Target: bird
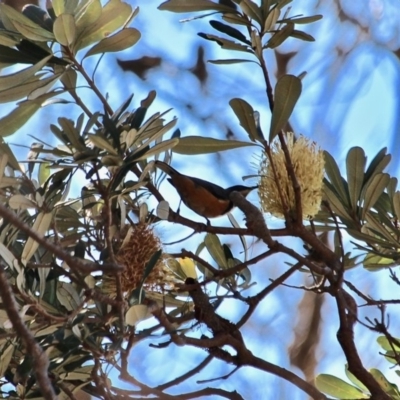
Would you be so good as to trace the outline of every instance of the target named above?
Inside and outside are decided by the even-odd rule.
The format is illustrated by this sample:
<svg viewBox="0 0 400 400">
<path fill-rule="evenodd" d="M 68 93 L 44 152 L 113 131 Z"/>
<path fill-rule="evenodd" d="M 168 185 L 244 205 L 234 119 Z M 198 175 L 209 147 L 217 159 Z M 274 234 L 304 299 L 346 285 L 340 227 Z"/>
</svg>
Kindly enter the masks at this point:
<svg viewBox="0 0 400 400">
<path fill-rule="evenodd" d="M 254 186 L 250 187 L 241 185 L 236 185 L 225 189 L 220 186 L 202 179 L 185 175 L 176 170 L 167 163 L 157 160 L 154 165 L 170 176 L 168 180 L 178 193 L 183 203 L 190 209 L 199 215 L 205 218 L 209 225 L 209 218 L 215 218 L 226 214 L 231 211 L 234 206 L 229 197 L 232 192 L 237 191 L 246 197 L 250 192 L 259 186 Z"/>
</svg>

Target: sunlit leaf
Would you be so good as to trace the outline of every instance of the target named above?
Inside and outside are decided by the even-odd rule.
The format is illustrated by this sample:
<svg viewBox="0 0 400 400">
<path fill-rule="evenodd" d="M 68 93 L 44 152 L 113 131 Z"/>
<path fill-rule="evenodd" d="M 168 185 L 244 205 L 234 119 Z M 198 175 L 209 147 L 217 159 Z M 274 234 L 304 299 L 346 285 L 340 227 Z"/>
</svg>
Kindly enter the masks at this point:
<svg viewBox="0 0 400 400">
<path fill-rule="evenodd" d="M 131 306 L 126 313 L 125 317 L 125 321 L 127 325 L 134 326 L 138 324 L 140 322 L 147 319 L 152 317 L 152 315 L 149 311 L 148 307 L 145 305 L 141 304 L 138 304 Z"/>
<path fill-rule="evenodd" d="M 32 227 L 32 231 L 33 230 L 42 236 L 46 233 L 50 226 L 51 222 L 53 218 L 53 214 L 51 211 L 50 213 L 40 212 L 36 217 L 35 221 Z M 25 266 L 32 257 L 36 251 L 40 244 L 30 237 L 29 237 L 24 246 L 21 256 L 21 261 Z"/>
<path fill-rule="evenodd" d="M 74 42 L 76 35 L 76 29 L 74 17 L 70 14 L 64 13 L 57 17 L 54 23 L 53 29 L 56 40 L 63 46 L 70 46 Z"/>
<path fill-rule="evenodd" d="M 28 101 L 20 104 L 12 111 L 7 115 L 0 119 L 0 136 L 5 137 L 13 134 L 29 120 L 41 107 L 40 103 L 33 101 Z"/>
<path fill-rule="evenodd" d="M 140 38 L 140 33 L 137 29 L 131 28 L 127 28 L 113 35 L 102 40 L 88 51 L 85 56 L 86 57 L 96 54 L 103 53 L 116 52 L 124 50 L 134 45 Z"/>
<path fill-rule="evenodd" d="M 31 78 L 39 71 L 45 66 L 52 56 L 48 56 L 34 65 L 17 72 L 7 75 L 0 76 L 0 91 L 1 91 L 18 86 L 22 84 Z"/>
<path fill-rule="evenodd" d="M 132 13 L 132 8 L 130 5 L 119 0 L 110 0 L 104 7 L 100 16 L 95 22 L 85 27 L 79 35 L 75 43 L 76 50 L 84 48 L 93 43 L 101 40 L 109 36 L 124 25 L 129 20 Z"/>
<path fill-rule="evenodd" d="M 369 396 L 356 387 L 334 376 L 326 374 L 321 374 L 316 377 L 315 382 L 317 388 L 321 391 L 327 394 L 344 400 L 351 399 L 365 399 L 369 398 Z"/>
<path fill-rule="evenodd" d="M 54 40 L 54 35 L 46 29 L 35 23 L 21 13 L 17 11 L 13 8 L 9 6 L 4 4 L 0 4 L 0 14 L 6 16 L 13 26 L 15 30 L 21 33 L 25 38 L 36 41 L 45 41 Z"/>
<path fill-rule="evenodd" d="M 207 233 L 204 240 L 205 245 L 208 251 L 214 260 L 220 268 L 227 268 L 228 266 L 227 259 L 226 259 L 224 251 L 218 236 L 210 233 Z"/>
</svg>

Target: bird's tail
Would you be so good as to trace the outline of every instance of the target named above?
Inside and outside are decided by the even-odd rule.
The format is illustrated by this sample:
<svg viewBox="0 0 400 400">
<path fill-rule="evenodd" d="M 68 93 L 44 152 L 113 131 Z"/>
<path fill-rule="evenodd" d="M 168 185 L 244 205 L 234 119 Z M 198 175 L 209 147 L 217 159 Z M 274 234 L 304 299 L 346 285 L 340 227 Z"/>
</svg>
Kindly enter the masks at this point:
<svg viewBox="0 0 400 400">
<path fill-rule="evenodd" d="M 168 164 L 164 162 L 158 160 L 154 163 L 156 167 L 160 169 L 168 175 L 171 176 L 175 174 L 178 174 L 179 176 L 179 172 L 177 171 Z"/>
</svg>

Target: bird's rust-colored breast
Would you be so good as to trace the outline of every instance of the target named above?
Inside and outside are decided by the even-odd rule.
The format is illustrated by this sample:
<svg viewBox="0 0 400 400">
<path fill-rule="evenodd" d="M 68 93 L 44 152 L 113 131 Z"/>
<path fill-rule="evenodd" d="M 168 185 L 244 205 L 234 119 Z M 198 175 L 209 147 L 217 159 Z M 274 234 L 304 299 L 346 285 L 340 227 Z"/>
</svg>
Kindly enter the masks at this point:
<svg viewBox="0 0 400 400">
<path fill-rule="evenodd" d="M 198 214 L 206 218 L 212 218 L 220 216 L 229 212 L 232 207 L 232 203 L 228 198 L 224 199 L 217 198 L 208 190 L 204 187 L 198 184 L 189 177 L 182 175 L 173 175 L 169 180 L 171 184 L 175 187 L 185 205 Z"/>
</svg>

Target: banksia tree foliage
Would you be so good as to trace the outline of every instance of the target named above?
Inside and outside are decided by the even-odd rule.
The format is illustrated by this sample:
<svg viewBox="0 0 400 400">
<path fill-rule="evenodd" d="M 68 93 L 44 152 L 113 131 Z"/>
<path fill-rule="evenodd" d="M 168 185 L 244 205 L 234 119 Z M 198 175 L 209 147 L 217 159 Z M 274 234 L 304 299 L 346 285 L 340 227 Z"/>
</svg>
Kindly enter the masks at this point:
<svg viewBox="0 0 400 400">
<path fill-rule="evenodd" d="M 162 110 L 148 114 L 157 105 L 155 89 L 138 101 L 131 95 L 115 104 L 107 94 L 110 88 L 99 88 L 95 72 L 102 68 L 102 55 L 134 47 L 142 34 L 132 26 L 139 11 L 121 0 L 111 0 L 105 4 L 99 0 L 48 1 L 46 10 L 31 4 L 20 12 L 0 3 L 0 102 L 17 101 L 14 109 L 0 119 L 0 397 L 11 399 L 76 399 L 81 390 L 99 399 L 210 398 L 251 399 L 254 393 L 244 393 L 231 375 L 242 373 L 241 366 L 279 377 L 293 390 L 313 399 L 342 398 L 400 399 L 400 391 L 378 370 L 364 367 L 354 336 L 354 327 L 358 322 L 358 299 L 380 312 L 380 320 L 371 318 L 359 328 L 368 329 L 380 335 L 377 339 L 387 361 L 398 364 L 400 347 L 397 332 L 389 330 L 385 304 L 399 304 L 399 299 L 376 300 L 355 282 L 347 281 L 347 269 L 364 266 L 368 270 L 384 270 L 398 265 L 400 246 L 400 192 L 396 190 L 397 179 L 384 172 L 391 158 L 383 148 L 368 164 L 363 149 L 353 147 L 347 155 L 345 177 L 331 155 L 292 130 L 288 121 L 302 92 L 303 75 L 281 74 L 276 81 L 265 56 L 287 40 L 314 41 L 300 26 L 316 22 L 323 17 L 291 15 L 290 1 L 256 1 L 168 0 L 159 5 L 159 11 L 202 13 L 195 18 L 208 18 L 213 32 L 199 32 L 200 37 L 246 57 L 211 60 L 216 64 L 257 64 L 266 93 L 263 119 L 248 101 L 233 97 L 228 103 L 248 137 L 243 141 L 201 136 L 189 136 L 174 129 L 177 121 Z M 346 357 L 348 383 L 326 373 L 307 381 L 296 372 L 273 363 L 248 345 L 260 332 L 253 317 L 271 293 L 286 283 L 292 275 L 309 277 L 315 283 L 306 289 L 318 296 L 329 294 L 337 308 L 337 348 Z M 174 153 L 182 155 L 192 166 L 195 155 L 229 151 L 238 148 L 250 150 L 249 157 L 238 158 L 238 165 L 249 164 L 255 150 L 261 162 L 258 175 L 260 205 L 254 205 L 237 192 L 211 189 L 205 198 L 240 208 L 245 222 L 238 222 L 230 215 L 231 226 L 219 226 L 219 221 L 206 224 L 186 217 L 186 209 L 175 211 L 168 205 L 154 161 L 171 162 Z M 19 130 L 39 109 L 59 104 L 57 122 L 48 126 L 51 141 L 34 134 L 27 157 L 19 160 L 5 139 Z M 150 351 L 157 352 L 157 360 L 174 360 L 173 372 L 163 365 L 163 373 L 144 374 Z M 210 374 L 208 365 L 233 367 L 233 372 L 223 376 L 231 386 L 221 387 L 219 376 Z M 271 278 L 267 260 L 276 254 L 273 263 L 281 262 L 281 275 Z M 180 236 L 175 246 L 160 242 L 175 227 Z M 203 51 L 193 71 L 204 84 Z M 282 235 L 305 243 L 300 249 L 283 244 Z M 271 214 L 284 220 L 278 230 L 269 226 Z M 133 64 L 139 76 L 143 76 L 145 57 Z M 253 270 L 262 271 L 266 281 L 256 281 L 251 275 Z M 350 244 L 343 240 L 343 231 L 357 240 Z M 80 111 L 74 119 L 63 105 Z M 201 361 L 188 360 L 193 354 L 205 356 Z M 234 322 L 224 312 L 235 309 Z M 196 376 L 207 369 L 207 381 Z M 391 279 L 398 285 L 397 275 L 390 269 Z M 172 376 L 176 367 L 182 368 L 179 376 Z M 214 176 L 198 176 L 213 182 Z M 92 65 L 85 60 L 96 57 Z"/>
</svg>

